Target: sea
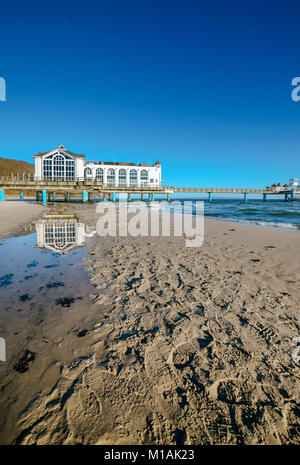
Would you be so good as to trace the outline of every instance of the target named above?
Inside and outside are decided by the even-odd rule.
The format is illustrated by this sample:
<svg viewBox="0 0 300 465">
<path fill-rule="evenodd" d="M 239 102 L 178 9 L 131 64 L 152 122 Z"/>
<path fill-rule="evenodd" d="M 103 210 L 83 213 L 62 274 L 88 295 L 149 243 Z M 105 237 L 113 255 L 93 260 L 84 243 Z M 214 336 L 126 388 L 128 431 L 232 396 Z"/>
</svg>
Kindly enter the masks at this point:
<svg viewBox="0 0 300 465">
<path fill-rule="evenodd" d="M 267 199 L 265 202 L 260 199 L 249 199 L 245 203 L 243 199 L 215 198 L 210 202 L 202 197 L 184 198 L 179 197 L 175 198 L 171 197 L 170 207 L 173 201 L 179 202 L 183 206 L 184 204 L 184 213 L 200 214 L 196 203 L 202 200 L 204 203 L 204 213 L 205 217 L 215 219 L 246 224 L 252 224 L 264 227 L 269 227 L 290 230 L 300 230 L 300 200 L 289 201 L 285 201 L 281 199 Z M 162 209 L 169 209 L 165 199 L 160 199 L 155 195 L 155 202 L 151 204 L 155 208 L 154 204 L 158 201 L 163 202 Z M 183 208 L 179 205 L 171 207 L 176 212 Z"/>
</svg>

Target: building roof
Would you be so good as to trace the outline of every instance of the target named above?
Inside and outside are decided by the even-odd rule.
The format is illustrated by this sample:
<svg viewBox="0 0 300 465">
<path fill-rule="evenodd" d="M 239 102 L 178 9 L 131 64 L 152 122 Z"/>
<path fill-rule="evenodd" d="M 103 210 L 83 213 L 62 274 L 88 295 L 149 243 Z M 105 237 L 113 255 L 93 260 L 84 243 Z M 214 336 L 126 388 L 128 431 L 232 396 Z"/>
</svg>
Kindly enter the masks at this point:
<svg viewBox="0 0 300 465">
<path fill-rule="evenodd" d="M 138 164 L 131 162 L 118 162 L 98 161 L 86 161 L 86 164 L 106 165 L 125 166 L 135 166 L 146 167 L 150 167 L 152 166 L 148 163 L 142 163 Z M 45 152 L 40 152 L 36 154 L 32 155 L 32 157 L 42 157 L 53 152 L 58 151 L 62 152 L 67 155 L 69 155 L 75 158 L 85 158 L 85 154 L 78 154 L 71 152 L 68 150 L 62 145 L 60 145 L 57 149 L 53 149 L 49 151 Z M 158 161 L 157 161 L 152 165 L 155 166 L 159 166 L 162 164 Z"/>
<path fill-rule="evenodd" d="M 32 155 L 32 157 L 41 157 L 49 153 L 56 151 L 60 151 L 66 154 L 76 158 L 77 157 L 81 158 L 85 158 L 85 155 L 83 154 L 77 154 L 69 151 L 62 145 L 60 145 L 57 149 L 53 149 L 49 151 L 45 152 L 40 152 L 36 154 Z"/>
<path fill-rule="evenodd" d="M 131 162 L 116 162 L 98 161 L 87 161 L 87 164 L 105 165 L 122 166 L 137 166 L 146 167 L 150 167 L 151 165 L 147 163 L 142 163 L 138 164 Z"/>
</svg>

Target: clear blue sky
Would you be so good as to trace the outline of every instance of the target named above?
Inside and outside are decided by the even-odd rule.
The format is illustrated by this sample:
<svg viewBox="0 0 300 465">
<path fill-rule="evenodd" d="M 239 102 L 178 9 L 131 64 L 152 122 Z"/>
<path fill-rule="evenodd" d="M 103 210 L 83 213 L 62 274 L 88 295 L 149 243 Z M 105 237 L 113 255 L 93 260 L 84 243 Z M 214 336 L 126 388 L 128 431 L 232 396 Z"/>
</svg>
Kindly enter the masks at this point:
<svg viewBox="0 0 300 465">
<path fill-rule="evenodd" d="M 89 159 L 144 162 L 161 161 L 165 183 L 172 185 L 200 185 L 260 187 L 276 181 L 286 182 L 291 176 L 300 177 L 300 103 L 291 100 L 292 78 L 300 75 L 300 40 L 299 31 L 300 3 L 295 1 L 218 1 L 112 0 L 93 2 L 87 0 L 78 2 L 6 2 L 1 4 L 0 53 L 0 75 L 7 80 L 7 102 L 0 102 L 0 156 L 31 161 L 30 155 L 39 151 L 46 151 L 63 144 L 72 151 L 86 154 Z"/>
</svg>

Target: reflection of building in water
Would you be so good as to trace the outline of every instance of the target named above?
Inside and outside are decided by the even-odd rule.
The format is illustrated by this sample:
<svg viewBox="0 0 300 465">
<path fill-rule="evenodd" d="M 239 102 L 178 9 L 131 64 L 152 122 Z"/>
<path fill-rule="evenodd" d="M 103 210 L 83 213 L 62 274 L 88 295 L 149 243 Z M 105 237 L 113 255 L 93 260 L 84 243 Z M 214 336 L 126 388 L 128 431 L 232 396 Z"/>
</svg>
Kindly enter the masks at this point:
<svg viewBox="0 0 300 465">
<path fill-rule="evenodd" d="M 43 216 L 36 224 L 37 238 L 37 248 L 44 248 L 56 253 L 64 255 L 73 249 L 84 246 L 87 235 L 84 224 L 79 222 L 78 218 L 72 213 L 62 210 L 52 211 Z"/>
</svg>

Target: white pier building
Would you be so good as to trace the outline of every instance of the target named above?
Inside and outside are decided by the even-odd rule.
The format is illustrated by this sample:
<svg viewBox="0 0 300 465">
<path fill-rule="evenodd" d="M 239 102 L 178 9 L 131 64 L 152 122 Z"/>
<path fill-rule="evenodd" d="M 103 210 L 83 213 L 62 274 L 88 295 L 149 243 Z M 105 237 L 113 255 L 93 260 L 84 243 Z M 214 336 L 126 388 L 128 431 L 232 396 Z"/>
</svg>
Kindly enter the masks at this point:
<svg viewBox="0 0 300 465">
<path fill-rule="evenodd" d="M 69 151 L 61 144 L 57 149 L 47 152 L 38 153 L 32 156 L 35 160 L 35 180 L 42 180 L 65 181 L 75 181 L 79 179 L 96 180 L 106 186 L 113 186 L 138 187 L 142 186 L 161 187 L 161 165 L 159 161 L 155 162 L 152 166 L 146 163 L 135 164 L 135 163 L 96 161 L 86 161 L 85 155 L 73 153 Z"/>
</svg>

